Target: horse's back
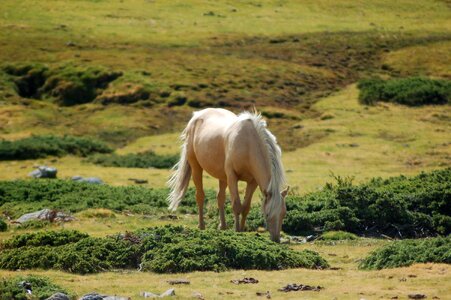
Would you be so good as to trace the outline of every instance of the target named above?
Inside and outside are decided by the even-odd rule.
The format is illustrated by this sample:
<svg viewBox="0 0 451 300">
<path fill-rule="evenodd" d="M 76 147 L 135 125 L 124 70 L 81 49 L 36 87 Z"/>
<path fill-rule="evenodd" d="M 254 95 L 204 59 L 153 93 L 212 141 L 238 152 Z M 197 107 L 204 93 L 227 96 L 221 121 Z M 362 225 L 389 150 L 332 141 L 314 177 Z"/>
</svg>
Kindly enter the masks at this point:
<svg viewBox="0 0 451 300">
<path fill-rule="evenodd" d="M 226 129 L 237 121 L 237 116 L 233 113 L 224 109 L 218 109 L 208 108 L 195 113 L 192 120 L 193 124 L 193 133 L 192 146 L 188 154 L 188 158 L 191 164 L 195 164 L 198 163 L 202 169 L 206 170 L 209 174 L 221 180 L 225 180 L 224 163 L 225 157 L 224 140 Z"/>
</svg>

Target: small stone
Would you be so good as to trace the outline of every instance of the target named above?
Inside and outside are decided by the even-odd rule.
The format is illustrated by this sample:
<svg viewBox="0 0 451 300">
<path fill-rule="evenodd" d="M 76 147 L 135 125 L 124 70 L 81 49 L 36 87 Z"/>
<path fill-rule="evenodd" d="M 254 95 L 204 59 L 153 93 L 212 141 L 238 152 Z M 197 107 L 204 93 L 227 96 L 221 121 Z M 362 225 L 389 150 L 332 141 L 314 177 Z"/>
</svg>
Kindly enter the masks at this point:
<svg viewBox="0 0 451 300">
<path fill-rule="evenodd" d="M 105 297 L 97 293 L 88 293 L 90 294 L 86 294 L 82 296 L 79 300 L 103 300 L 104 298 Z"/>
<path fill-rule="evenodd" d="M 175 290 L 176 289 L 172 288 L 170 289 L 169 289 L 160 295 L 160 297 L 175 296 Z"/>
<path fill-rule="evenodd" d="M 203 300 L 205 299 L 203 295 L 201 293 L 194 291 L 196 292 L 193 292 L 192 296 L 195 298 L 202 300 Z"/>
<path fill-rule="evenodd" d="M 53 294 L 53 295 L 46 299 L 47 300 L 70 300 L 70 299 L 66 294 L 58 292 L 58 293 Z"/>
</svg>

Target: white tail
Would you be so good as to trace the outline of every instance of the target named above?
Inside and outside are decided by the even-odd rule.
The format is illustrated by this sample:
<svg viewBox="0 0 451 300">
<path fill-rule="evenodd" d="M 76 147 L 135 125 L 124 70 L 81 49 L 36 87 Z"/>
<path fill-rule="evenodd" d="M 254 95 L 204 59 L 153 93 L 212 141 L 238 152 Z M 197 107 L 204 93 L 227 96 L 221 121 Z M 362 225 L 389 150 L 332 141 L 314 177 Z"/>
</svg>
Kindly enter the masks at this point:
<svg viewBox="0 0 451 300">
<path fill-rule="evenodd" d="M 187 157 L 187 151 L 190 126 L 192 122 L 189 122 L 188 125 L 182 133 L 181 138 L 183 142 L 180 159 L 178 163 L 172 168 L 174 172 L 168 181 L 168 185 L 171 190 L 169 195 L 167 199 L 169 203 L 169 210 L 174 211 L 176 210 L 182 199 L 185 194 L 188 187 L 191 175 L 191 168 L 188 162 Z"/>
</svg>

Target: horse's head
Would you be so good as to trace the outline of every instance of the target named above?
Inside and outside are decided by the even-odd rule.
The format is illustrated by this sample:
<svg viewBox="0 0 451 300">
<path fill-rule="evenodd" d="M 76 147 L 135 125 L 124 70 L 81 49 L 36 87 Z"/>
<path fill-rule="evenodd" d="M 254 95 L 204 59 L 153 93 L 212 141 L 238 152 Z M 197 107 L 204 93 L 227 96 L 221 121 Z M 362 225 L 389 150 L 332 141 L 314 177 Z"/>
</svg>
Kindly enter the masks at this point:
<svg viewBox="0 0 451 300">
<path fill-rule="evenodd" d="M 286 214 L 286 209 L 285 198 L 288 192 L 289 188 L 287 188 L 280 193 L 265 193 L 265 199 L 263 207 L 264 214 L 266 219 L 267 226 L 267 230 L 270 232 L 271 240 L 276 242 L 280 242 L 280 234 L 282 226 L 283 220 Z"/>
</svg>

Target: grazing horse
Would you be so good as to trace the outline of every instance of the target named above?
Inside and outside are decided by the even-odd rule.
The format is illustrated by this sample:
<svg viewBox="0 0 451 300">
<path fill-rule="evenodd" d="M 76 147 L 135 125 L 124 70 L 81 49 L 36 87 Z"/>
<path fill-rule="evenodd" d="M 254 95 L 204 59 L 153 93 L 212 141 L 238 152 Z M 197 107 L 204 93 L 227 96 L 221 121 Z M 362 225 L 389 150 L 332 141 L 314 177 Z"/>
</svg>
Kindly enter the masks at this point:
<svg viewBox="0 0 451 300">
<path fill-rule="evenodd" d="M 225 193 L 228 185 L 235 219 L 235 228 L 238 232 L 244 230 L 247 215 L 250 209 L 252 196 L 258 185 L 264 197 L 263 210 L 272 241 L 279 242 L 282 222 L 286 212 L 285 197 L 289 189 L 280 192 L 285 183 L 285 177 L 281 157 L 281 151 L 273 134 L 266 129 L 266 123 L 260 115 L 247 112 L 236 115 L 228 110 L 208 108 L 194 113 L 181 136 L 183 143 L 180 160 L 174 168 L 174 172 L 167 184 L 172 188 L 168 198 L 170 210 L 175 210 L 186 192 L 191 175 L 196 189 L 196 200 L 198 208 L 200 230 L 205 228 L 203 209 L 205 195 L 203 189 L 202 175 L 203 170 L 219 180 L 219 191 L 217 196 L 220 218 L 220 228 L 225 230 L 226 226 L 224 207 L 226 197 Z M 238 188 L 238 180 L 247 182 L 243 205 L 241 203 Z"/>
</svg>

